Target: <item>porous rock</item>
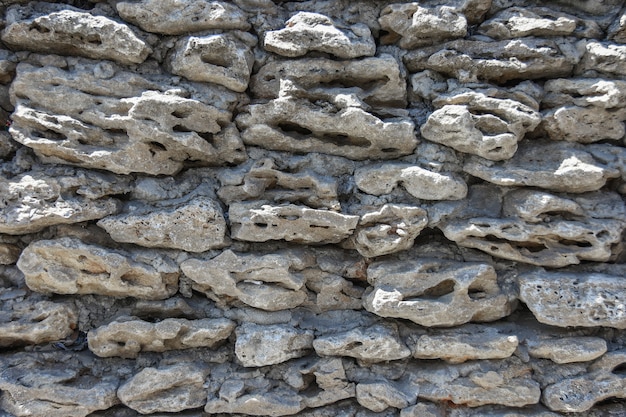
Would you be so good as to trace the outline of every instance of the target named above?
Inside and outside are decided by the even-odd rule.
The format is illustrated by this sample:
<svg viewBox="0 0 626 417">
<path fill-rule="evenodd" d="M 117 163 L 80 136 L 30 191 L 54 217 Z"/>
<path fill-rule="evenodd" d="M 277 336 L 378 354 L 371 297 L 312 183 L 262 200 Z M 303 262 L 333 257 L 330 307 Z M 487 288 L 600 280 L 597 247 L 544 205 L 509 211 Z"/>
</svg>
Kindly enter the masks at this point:
<svg viewBox="0 0 626 417">
<path fill-rule="evenodd" d="M 599 337 L 579 337 L 570 337 L 552 338 L 536 340 L 527 340 L 528 354 L 537 358 L 545 358 L 560 364 L 578 362 L 585 362 L 595 360 L 607 352 L 607 342 L 603 339 Z"/>
<path fill-rule="evenodd" d="M 235 345 L 235 354 L 244 367 L 257 367 L 278 364 L 294 358 L 302 357 L 312 350 L 313 335 L 313 331 L 303 331 L 292 327 L 288 325 L 268 325 L 266 326 L 249 323 L 245 323 L 237 328 L 236 333 L 237 339 Z"/>
<path fill-rule="evenodd" d="M 407 407 L 411 404 L 411 400 L 408 395 L 403 392 L 388 381 L 375 382 L 362 382 L 356 385 L 356 398 L 359 404 L 372 411 L 376 412 L 380 412 L 384 411 L 390 407 L 394 407 L 399 409 L 403 409 Z"/>
<path fill-rule="evenodd" d="M 140 352 L 163 352 L 176 349 L 186 349 L 202 347 L 207 348 L 214 347 L 229 337 L 235 327 L 235 323 L 227 319 L 203 319 L 193 320 L 169 318 L 156 323 L 135 319 L 131 317 L 121 317 L 108 324 L 89 331 L 88 336 L 89 349 L 98 356 L 103 357 L 119 356 L 126 358 L 136 358 Z"/>
<path fill-rule="evenodd" d="M 364 293 L 363 304 L 368 311 L 383 317 L 391 317 L 407 319 L 424 326 L 453 326 L 473 321 L 492 321 L 507 316 L 515 307 L 514 298 L 499 287 L 495 270 L 487 264 L 473 263 L 462 263 L 444 260 L 424 258 L 404 261 L 383 261 L 372 263 L 367 270 L 367 280 L 373 286 Z"/>
<path fill-rule="evenodd" d="M 14 47 L 47 53 L 57 53 L 65 55 L 77 55 L 95 59 L 115 60 L 123 64 L 137 64 L 143 62 L 152 51 L 147 44 L 136 36 L 129 27 L 104 16 L 96 16 L 73 7 L 42 2 L 33 2 L 27 5 L 15 5 L 7 10 L 6 21 L 6 26 L 1 35 L 2 41 Z"/>
<path fill-rule="evenodd" d="M 585 45 L 585 51 L 576 69 L 576 74 L 584 74 L 587 72 L 598 75 L 619 76 L 617 77 L 626 75 L 626 69 L 624 69 L 624 62 L 626 62 L 626 45 L 609 42 L 588 41 Z"/>
<path fill-rule="evenodd" d="M 143 414 L 150 414 L 158 412 L 178 412 L 188 409 L 202 407 L 206 402 L 206 392 L 203 386 L 206 377 L 209 373 L 209 367 L 192 363 L 183 363 L 174 365 L 164 366 L 156 368 L 148 367 L 144 368 L 119 387 L 117 394 L 123 404 Z"/>
<path fill-rule="evenodd" d="M 613 22 L 610 26 L 607 31 L 607 38 L 612 41 L 618 43 L 626 43 L 626 14 L 623 10 L 622 13 L 615 18 Z"/>
<path fill-rule="evenodd" d="M 122 1 L 115 4 L 119 16 L 149 32 L 171 35 L 179 35 L 211 29 L 232 29 L 247 30 L 250 26 L 245 13 L 236 5 L 226 1 L 206 0 L 197 1 L 193 0 L 143 0 L 134 2 Z"/>
<path fill-rule="evenodd" d="M 98 294 L 119 297 L 133 297 L 143 299 L 164 299 L 173 295 L 178 289 L 179 268 L 173 261 L 157 253 L 136 251 L 128 252 L 85 243 L 75 238 L 62 237 L 51 240 L 41 240 L 30 244 L 22 253 L 18 262 L 18 267 L 25 276 L 26 283 L 32 290 L 44 293 L 69 294 Z"/>
<path fill-rule="evenodd" d="M 299 12 L 286 21 L 284 29 L 270 31 L 265 34 L 264 49 L 288 57 L 296 57 L 304 55 L 310 51 L 326 52 L 342 59 L 349 59 L 364 56 L 373 56 L 377 48 L 369 28 L 362 23 L 346 27 L 342 24 L 338 24 L 328 17 L 319 13 Z"/>
</svg>

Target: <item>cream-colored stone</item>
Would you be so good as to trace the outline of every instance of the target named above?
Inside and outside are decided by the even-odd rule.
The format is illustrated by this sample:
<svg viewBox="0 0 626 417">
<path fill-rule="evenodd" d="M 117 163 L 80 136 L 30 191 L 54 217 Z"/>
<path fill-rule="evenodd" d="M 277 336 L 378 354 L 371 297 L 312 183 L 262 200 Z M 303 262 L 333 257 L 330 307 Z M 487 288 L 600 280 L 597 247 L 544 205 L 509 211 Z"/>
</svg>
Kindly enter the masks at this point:
<svg viewBox="0 0 626 417">
<path fill-rule="evenodd" d="M 549 359 L 556 363 L 561 364 L 577 362 L 585 362 L 595 360 L 607 352 L 607 342 L 603 339 L 599 337 L 584 337 L 567 337 L 532 340 L 527 340 L 528 352 L 532 357 Z"/>
<path fill-rule="evenodd" d="M 294 358 L 302 357 L 312 350 L 313 332 L 309 330 L 305 331 L 294 328 L 289 325 L 259 325 L 251 323 L 245 323 L 237 328 L 236 333 L 235 354 L 244 367 L 258 367 L 278 364 Z"/>
<path fill-rule="evenodd" d="M 576 69 L 576 74 L 583 74 L 589 71 L 595 74 L 600 74 L 610 76 L 622 76 L 626 75 L 626 71 L 624 63 L 626 62 L 626 45 L 610 42 L 587 41 L 585 47 L 585 52 Z"/>
</svg>

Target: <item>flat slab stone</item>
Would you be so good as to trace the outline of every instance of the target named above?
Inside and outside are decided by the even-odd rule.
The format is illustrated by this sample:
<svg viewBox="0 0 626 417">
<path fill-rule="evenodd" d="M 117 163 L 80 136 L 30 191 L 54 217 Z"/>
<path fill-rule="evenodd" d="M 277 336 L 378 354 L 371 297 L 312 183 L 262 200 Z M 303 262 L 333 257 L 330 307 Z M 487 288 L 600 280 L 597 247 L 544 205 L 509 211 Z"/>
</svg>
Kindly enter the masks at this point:
<svg viewBox="0 0 626 417">
<path fill-rule="evenodd" d="M 549 359 L 556 363 L 560 364 L 591 361 L 596 359 L 603 355 L 607 352 L 607 342 L 603 339 L 599 337 L 584 337 L 569 337 L 553 338 L 537 340 L 527 340 L 528 352 L 532 357 Z"/>
<path fill-rule="evenodd" d="M 236 329 L 235 354 L 244 367 L 258 367 L 278 364 L 294 358 L 302 357 L 311 351 L 314 336 L 312 331 L 308 330 L 304 331 L 294 328 L 290 325 L 259 325 L 251 323 L 245 323 Z"/>
</svg>

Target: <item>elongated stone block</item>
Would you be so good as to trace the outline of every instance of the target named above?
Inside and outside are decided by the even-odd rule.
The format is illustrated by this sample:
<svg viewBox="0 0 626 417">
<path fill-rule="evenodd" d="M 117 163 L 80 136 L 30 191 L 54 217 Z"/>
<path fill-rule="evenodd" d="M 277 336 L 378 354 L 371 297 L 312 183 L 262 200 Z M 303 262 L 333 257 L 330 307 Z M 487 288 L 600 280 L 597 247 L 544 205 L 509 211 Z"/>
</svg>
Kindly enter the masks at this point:
<svg viewBox="0 0 626 417">
<path fill-rule="evenodd" d="M 527 341 L 528 349 L 529 354 L 534 357 L 549 359 L 558 364 L 593 361 L 606 353 L 608 348 L 605 340 L 599 337 L 584 337 L 571 337 L 553 338 Z"/>
<path fill-rule="evenodd" d="M 288 325 L 258 325 L 250 323 L 245 323 L 236 329 L 235 354 L 244 367 L 257 367 L 278 364 L 294 358 L 304 356 L 312 350 L 313 332 L 296 329 Z"/>
</svg>

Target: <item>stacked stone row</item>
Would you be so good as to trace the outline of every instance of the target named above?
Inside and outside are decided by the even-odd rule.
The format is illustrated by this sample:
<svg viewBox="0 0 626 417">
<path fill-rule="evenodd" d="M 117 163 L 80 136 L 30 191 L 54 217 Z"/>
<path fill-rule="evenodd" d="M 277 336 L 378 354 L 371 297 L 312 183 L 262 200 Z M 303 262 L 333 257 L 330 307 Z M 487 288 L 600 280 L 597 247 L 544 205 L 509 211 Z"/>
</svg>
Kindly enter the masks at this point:
<svg viewBox="0 0 626 417">
<path fill-rule="evenodd" d="M 626 12 L 618 0 L 558 3 L 476 0 L 413 3 L 137 0 L 87 3 L 5 2 L 0 61 L 0 114 L 8 121 L 0 136 L 0 401 L 1 416 L 93 417 L 150 415 L 393 416 L 553 416 L 571 412 L 600 415 L 625 412 L 626 383 L 619 371 L 626 361 L 626 314 L 622 238 L 625 226 Z"/>
</svg>

